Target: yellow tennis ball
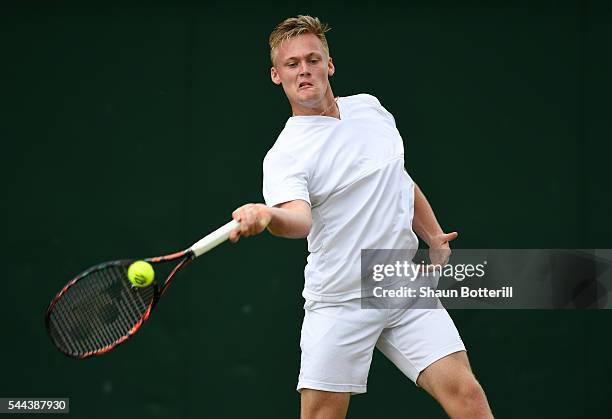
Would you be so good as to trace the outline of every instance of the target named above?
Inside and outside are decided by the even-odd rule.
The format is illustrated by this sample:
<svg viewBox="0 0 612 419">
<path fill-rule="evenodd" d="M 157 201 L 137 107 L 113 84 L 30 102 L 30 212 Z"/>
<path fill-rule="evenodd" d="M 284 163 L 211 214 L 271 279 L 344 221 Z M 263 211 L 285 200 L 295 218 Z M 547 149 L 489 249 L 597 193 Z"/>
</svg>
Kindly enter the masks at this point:
<svg viewBox="0 0 612 419">
<path fill-rule="evenodd" d="M 143 260 L 139 260 L 131 264 L 128 269 L 128 278 L 133 285 L 137 287 L 144 287 L 148 286 L 153 282 L 154 278 L 154 270 L 151 264 Z"/>
</svg>

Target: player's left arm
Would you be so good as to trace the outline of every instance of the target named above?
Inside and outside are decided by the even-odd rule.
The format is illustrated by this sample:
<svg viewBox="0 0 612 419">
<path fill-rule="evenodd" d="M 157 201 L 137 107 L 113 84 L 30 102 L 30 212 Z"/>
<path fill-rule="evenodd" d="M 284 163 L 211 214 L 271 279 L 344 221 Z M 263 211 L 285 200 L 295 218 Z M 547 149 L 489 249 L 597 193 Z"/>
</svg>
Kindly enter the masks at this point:
<svg viewBox="0 0 612 419">
<path fill-rule="evenodd" d="M 412 226 L 414 231 L 420 238 L 426 242 L 430 249 L 430 256 L 432 264 L 446 264 L 450 255 L 450 247 L 449 242 L 457 238 L 458 232 L 445 233 L 442 229 L 436 218 L 432 208 L 420 188 L 415 183 L 414 188 L 414 213 Z"/>
</svg>

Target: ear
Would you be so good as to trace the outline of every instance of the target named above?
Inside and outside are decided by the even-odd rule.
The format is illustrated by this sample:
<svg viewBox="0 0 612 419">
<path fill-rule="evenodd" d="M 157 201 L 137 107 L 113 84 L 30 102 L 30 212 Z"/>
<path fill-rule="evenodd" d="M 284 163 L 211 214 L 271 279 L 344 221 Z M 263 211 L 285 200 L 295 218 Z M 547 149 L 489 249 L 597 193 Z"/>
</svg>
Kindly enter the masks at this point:
<svg viewBox="0 0 612 419">
<path fill-rule="evenodd" d="M 330 77 L 334 75 L 335 71 L 335 67 L 333 63 L 333 61 L 331 57 L 329 57 L 328 60 L 328 76 Z"/>
<path fill-rule="evenodd" d="M 277 85 L 279 85 L 281 84 L 281 80 L 279 75 L 278 72 L 275 67 L 271 67 L 270 73 L 272 82 Z"/>
</svg>

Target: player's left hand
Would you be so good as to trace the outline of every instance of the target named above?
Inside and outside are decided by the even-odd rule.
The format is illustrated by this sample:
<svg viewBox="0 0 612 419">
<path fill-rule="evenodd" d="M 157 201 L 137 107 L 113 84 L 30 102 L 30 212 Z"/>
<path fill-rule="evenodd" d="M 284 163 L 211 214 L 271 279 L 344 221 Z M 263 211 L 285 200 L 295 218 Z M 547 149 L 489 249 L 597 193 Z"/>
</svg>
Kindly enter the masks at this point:
<svg viewBox="0 0 612 419">
<path fill-rule="evenodd" d="M 450 258 L 451 252 L 449 242 L 457 238 L 458 234 L 456 231 L 451 233 L 444 233 L 437 236 L 433 239 L 429 245 L 429 251 L 430 261 L 432 265 L 438 265 L 445 266 L 448 262 Z"/>
</svg>

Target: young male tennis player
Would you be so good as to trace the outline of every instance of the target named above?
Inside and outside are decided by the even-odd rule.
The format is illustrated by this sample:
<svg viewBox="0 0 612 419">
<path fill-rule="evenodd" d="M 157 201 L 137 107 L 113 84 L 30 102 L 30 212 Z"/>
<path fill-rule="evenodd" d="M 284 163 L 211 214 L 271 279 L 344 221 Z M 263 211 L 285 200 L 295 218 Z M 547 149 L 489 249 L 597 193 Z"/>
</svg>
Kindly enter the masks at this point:
<svg viewBox="0 0 612 419">
<path fill-rule="evenodd" d="M 367 377 L 375 346 L 390 359 L 406 376 L 432 395 L 452 418 L 492 418 L 485 394 L 471 371 L 464 345 L 450 317 L 444 309 L 420 310 L 370 310 L 361 308 L 360 267 L 361 249 L 418 249 L 417 233 L 432 249 L 449 249 L 449 242 L 457 237 L 457 233 L 446 234 L 440 227 L 426 198 L 404 169 L 403 143 L 392 116 L 373 95 L 363 94 L 335 98 L 328 79 L 335 71 L 325 35 L 327 28 L 315 17 L 299 16 L 287 19 L 278 25 L 269 38 L 272 62 L 271 77 L 274 84 L 281 85 L 290 103 L 293 115 L 264 159 L 263 193 L 266 204 L 247 204 L 237 209 L 232 216 L 242 224 L 229 235 L 232 241 L 261 233 L 266 228 L 274 235 L 290 238 L 308 238 L 309 254 L 305 271 L 305 314 L 301 335 L 301 367 L 297 389 L 301 394 L 301 414 L 303 419 L 326 418 L 344 418 L 347 413 L 350 395 L 366 392 Z"/>
</svg>

